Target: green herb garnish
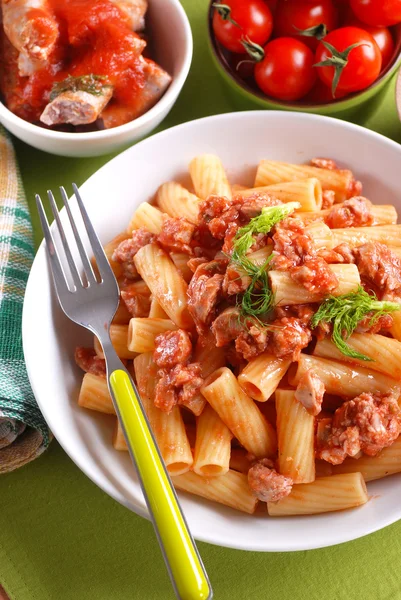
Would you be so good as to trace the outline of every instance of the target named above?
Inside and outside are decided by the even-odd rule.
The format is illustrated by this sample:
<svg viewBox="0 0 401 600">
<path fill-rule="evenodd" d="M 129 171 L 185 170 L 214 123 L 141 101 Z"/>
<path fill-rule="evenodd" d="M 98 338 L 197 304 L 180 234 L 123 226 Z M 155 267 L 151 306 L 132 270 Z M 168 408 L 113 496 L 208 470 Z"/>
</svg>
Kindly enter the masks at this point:
<svg viewBox="0 0 401 600">
<path fill-rule="evenodd" d="M 261 325 L 263 324 L 259 317 L 272 309 L 274 302 L 274 297 L 268 281 L 268 272 L 271 256 L 260 266 L 255 265 L 245 255 L 253 245 L 255 234 L 268 234 L 275 225 L 287 217 L 300 206 L 298 202 L 294 202 L 281 205 L 262 208 L 261 214 L 251 219 L 247 225 L 239 229 L 233 240 L 233 252 L 230 258 L 251 280 L 250 284 L 237 304 L 240 310 L 241 319 L 252 318 Z"/>
<path fill-rule="evenodd" d="M 347 341 L 359 324 L 368 314 L 373 313 L 368 326 L 372 327 L 382 315 L 395 311 L 400 309 L 400 305 L 396 303 L 385 301 L 378 301 L 376 296 L 368 294 L 360 285 L 357 291 L 347 294 L 335 297 L 331 295 L 324 300 L 311 320 L 311 325 L 313 329 L 321 322 L 333 325 L 332 340 L 342 354 L 349 357 L 365 361 L 371 361 L 372 359 L 352 349 L 347 343 Z"/>
<path fill-rule="evenodd" d="M 253 263 L 248 259 L 244 257 L 238 262 L 234 260 L 251 280 L 249 285 L 243 295 L 241 299 L 237 304 L 240 309 L 240 315 L 243 320 L 250 317 L 254 318 L 259 324 L 262 324 L 259 317 L 265 314 L 272 309 L 274 299 L 272 291 L 269 285 L 268 276 L 268 272 L 269 264 L 271 260 L 270 255 L 263 264 L 258 266 Z"/>
<path fill-rule="evenodd" d="M 274 226 L 292 213 L 296 209 L 300 207 L 300 204 L 296 202 L 290 202 L 290 203 L 262 208 L 261 214 L 251 219 L 249 223 L 239 229 L 234 238 L 233 245 L 233 257 L 239 258 L 244 256 L 254 243 L 254 235 L 261 234 L 268 234 Z"/>
<path fill-rule="evenodd" d="M 82 91 L 98 96 L 102 94 L 106 77 L 98 75 L 91 74 L 77 77 L 70 75 L 65 79 L 59 82 L 54 83 L 50 95 L 50 100 L 53 101 L 56 97 L 65 92 L 69 91 L 73 92 Z"/>
</svg>

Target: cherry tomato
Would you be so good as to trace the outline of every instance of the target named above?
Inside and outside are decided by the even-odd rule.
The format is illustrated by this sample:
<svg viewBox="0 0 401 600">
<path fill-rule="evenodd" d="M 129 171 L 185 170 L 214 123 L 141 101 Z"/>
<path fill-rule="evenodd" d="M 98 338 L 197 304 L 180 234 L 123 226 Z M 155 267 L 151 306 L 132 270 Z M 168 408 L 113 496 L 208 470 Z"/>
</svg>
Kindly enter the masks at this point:
<svg viewBox="0 0 401 600">
<path fill-rule="evenodd" d="M 327 104 L 340 99 L 348 95 L 348 93 L 343 91 L 336 91 L 336 95 L 333 96 L 331 88 L 324 84 L 323 81 L 318 78 L 318 79 L 310 92 L 305 96 L 303 100 L 309 104 Z"/>
<path fill-rule="evenodd" d="M 401 0 L 350 0 L 350 4 L 352 9 L 355 14 L 362 22 L 372 26 L 385 27 L 393 25 L 401 22 Z"/>
<path fill-rule="evenodd" d="M 314 55 L 310 48 L 296 39 L 288 37 L 282 37 L 269 42 L 264 48 L 265 56 L 263 60 L 255 65 L 255 80 L 259 88 L 267 95 L 285 101 L 294 101 L 300 99 L 308 93 L 316 81 L 316 73 L 313 67 L 314 61 Z"/>
<path fill-rule="evenodd" d="M 312 37 L 296 36 L 297 29 L 305 30 L 320 24 L 325 24 L 328 31 L 335 29 L 338 23 L 338 16 L 336 8 L 332 0 L 282 0 L 278 5 L 275 15 L 274 28 L 274 33 L 276 37 L 282 37 L 287 36 L 296 37 L 315 50 L 318 44 L 318 40 Z"/>
<path fill-rule="evenodd" d="M 361 28 L 370 33 L 375 40 L 382 54 L 382 70 L 388 65 L 394 53 L 395 45 L 392 35 L 389 29 L 385 27 L 377 27 L 366 25 L 359 20 L 356 16 L 352 15 L 346 21 L 346 26 L 352 26 Z"/>
<path fill-rule="evenodd" d="M 352 26 L 341 28 L 329 33 L 319 45 L 316 52 L 316 64 L 321 62 L 333 58 L 333 53 L 324 46 L 324 42 L 331 44 L 340 53 L 345 51 L 354 44 L 362 44 L 350 50 L 348 57 L 343 64 L 338 82 L 337 89 L 349 93 L 364 89 L 373 83 L 377 78 L 381 69 L 382 60 L 381 53 L 373 37 L 367 32 L 361 29 Z M 333 66 L 317 66 L 318 75 L 326 85 L 331 86 L 335 75 L 335 70 Z"/>
<path fill-rule="evenodd" d="M 232 52 L 244 54 L 247 52 L 241 42 L 242 37 L 247 37 L 253 42 L 262 46 L 267 42 L 272 32 L 273 24 L 273 20 L 271 12 L 266 3 L 262 0 L 248 0 L 245 2 L 242 0 L 224 0 L 220 3 L 213 3 L 225 7 L 229 7 L 229 14 L 226 19 L 220 15 L 225 13 L 225 9 L 214 8 L 213 23 L 213 30 L 218 41 L 226 48 Z"/>
<path fill-rule="evenodd" d="M 267 4 L 272 13 L 274 13 L 276 9 L 278 2 L 278 0 L 265 0 L 265 1 Z"/>
</svg>

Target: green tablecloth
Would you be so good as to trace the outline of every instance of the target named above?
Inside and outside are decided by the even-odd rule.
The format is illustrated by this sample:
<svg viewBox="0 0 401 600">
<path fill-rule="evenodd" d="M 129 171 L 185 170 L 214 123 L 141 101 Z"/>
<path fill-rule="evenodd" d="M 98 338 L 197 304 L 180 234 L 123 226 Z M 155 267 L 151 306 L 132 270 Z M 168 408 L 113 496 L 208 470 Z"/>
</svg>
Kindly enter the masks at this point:
<svg viewBox="0 0 401 600">
<path fill-rule="evenodd" d="M 54 442 L 43 457 L 20 470 L 0 478 L 0 580 L 12 600 L 158 600 L 173 598 L 169 580 L 150 524 L 119 505 L 88 480 Z M 401 522 L 365 538 L 329 549 L 288 554 L 263 554 L 234 551 L 200 543 L 199 547 L 214 588 L 216 600 L 240 599 L 247 600 L 281 599 L 336 600 L 348 599 L 393 600 L 401 597 Z M 205 21 L 207 0 L 182 0 L 192 23 L 195 51 L 191 74 L 177 103 L 164 123 L 162 128 L 207 115 L 235 110 L 208 54 Z M 33 206 L 34 193 L 75 181 L 80 184 L 111 157 L 72 159 L 46 155 L 16 140 L 16 147 L 26 191 L 31 207 L 37 243 L 42 238 Z M 357 116 L 355 120 L 401 142 L 401 127 L 394 107 L 394 79 L 385 91 Z"/>
</svg>

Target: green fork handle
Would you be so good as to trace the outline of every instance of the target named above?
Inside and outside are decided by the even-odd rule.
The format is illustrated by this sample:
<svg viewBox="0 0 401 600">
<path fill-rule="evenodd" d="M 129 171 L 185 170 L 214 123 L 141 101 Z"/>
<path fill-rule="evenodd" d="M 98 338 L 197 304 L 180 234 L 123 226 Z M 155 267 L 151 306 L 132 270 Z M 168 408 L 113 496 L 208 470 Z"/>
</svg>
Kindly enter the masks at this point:
<svg viewBox="0 0 401 600">
<path fill-rule="evenodd" d="M 213 596 L 212 589 L 200 557 L 183 515 L 174 489 L 150 428 L 149 423 L 132 380 L 119 360 L 122 367 L 108 372 L 109 387 L 131 456 L 135 464 L 144 495 L 177 597 L 183 600 L 210 600 Z"/>
</svg>

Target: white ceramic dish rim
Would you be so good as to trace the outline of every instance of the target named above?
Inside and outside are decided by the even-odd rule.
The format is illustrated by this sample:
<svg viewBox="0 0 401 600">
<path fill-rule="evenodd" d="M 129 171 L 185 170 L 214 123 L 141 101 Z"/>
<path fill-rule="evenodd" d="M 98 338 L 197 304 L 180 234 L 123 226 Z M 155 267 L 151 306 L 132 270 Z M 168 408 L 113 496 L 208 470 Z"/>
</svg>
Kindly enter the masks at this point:
<svg viewBox="0 0 401 600">
<path fill-rule="evenodd" d="M 380 513 L 379 517 L 365 525 L 363 532 L 354 532 L 340 527 L 338 532 L 334 527 L 330 532 L 327 540 L 316 543 L 312 536 L 306 537 L 302 544 L 289 542 L 284 546 L 271 543 L 255 543 L 251 544 L 238 538 L 234 540 L 227 535 L 218 540 L 209 534 L 205 534 L 201 524 L 192 527 L 194 535 L 198 540 L 239 550 L 279 552 L 308 550 L 333 546 L 359 538 L 379 530 L 397 521 L 401 516 L 401 506 L 397 514 Z M 178 130 L 183 131 L 191 128 L 193 124 L 198 122 L 201 127 L 203 122 L 226 120 L 235 122 L 249 115 L 258 116 L 269 114 L 272 119 L 276 118 L 294 120 L 301 118 L 312 125 L 324 121 L 329 121 L 347 129 L 360 132 L 373 140 L 379 140 L 390 148 L 398 152 L 401 159 L 401 147 L 395 142 L 378 133 L 348 122 L 340 121 L 335 118 L 305 113 L 274 111 L 262 111 L 248 111 L 215 115 L 181 124 L 154 135 L 138 144 L 142 147 L 154 143 L 154 139 L 160 140 Z M 138 504 L 133 505 L 129 500 L 122 497 L 109 480 L 100 481 L 96 474 L 81 463 L 79 454 L 69 447 L 59 425 L 51 419 L 46 417 L 46 402 L 42 400 L 37 392 L 35 377 L 30 363 L 27 339 L 28 325 L 26 304 L 24 307 L 22 324 L 24 353 L 27 358 L 26 365 L 29 378 L 38 404 L 55 436 L 68 455 L 87 476 L 104 491 L 120 503 L 141 516 L 150 519 L 145 507 Z M 35 262 L 41 257 L 45 265 L 45 250 L 43 241 L 38 251 Z M 132 149 L 128 149 L 107 163 L 107 168 L 122 155 L 128 153 Z M 84 186 L 98 174 L 95 173 L 85 182 Z M 283 523 L 283 530 L 287 528 L 287 523 Z"/>
<path fill-rule="evenodd" d="M 0 117 L 2 116 L 15 126 L 24 130 L 28 133 L 32 133 L 56 141 L 62 142 L 67 140 L 88 141 L 104 140 L 117 134 L 123 134 L 149 124 L 171 104 L 175 102 L 188 75 L 192 60 L 193 50 L 193 42 L 192 33 L 189 21 L 185 11 L 179 0 L 169 0 L 175 4 L 177 10 L 180 14 L 185 32 L 185 37 L 187 44 L 187 48 L 182 66 L 178 75 L 173 80 L 163 96 L 154 106 L 141 116 L 129 122 L 111 129 L 88 132 L 61 132 L 43 128 L 27 121 L 18 116 L 8 109 L 4 103 L 0 102 Z"/>
</svg>

